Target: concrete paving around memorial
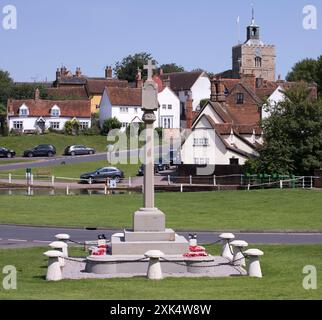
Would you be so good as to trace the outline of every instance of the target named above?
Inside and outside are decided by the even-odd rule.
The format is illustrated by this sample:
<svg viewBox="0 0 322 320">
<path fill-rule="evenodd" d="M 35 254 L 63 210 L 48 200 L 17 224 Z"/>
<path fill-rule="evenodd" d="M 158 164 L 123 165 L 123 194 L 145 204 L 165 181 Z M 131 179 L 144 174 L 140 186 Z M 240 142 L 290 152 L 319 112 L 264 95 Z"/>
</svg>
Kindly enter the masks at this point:
<svg viewBox="0 0 322 320">
<path fill-rule="evenodd" d="M 0 225 L 0 248 L 11 248 L 37 246 L 45 246 L 54 240 L 54 235 L 60 233 L 67 233 L 71 235 L 71 239 L 81 243 L 85 241 L 97 239 L 98 234 L 105 234 L 107 238 L 110 238 L 112 234 L 119 232 L 122 230 L 101 229 L 93 230 L 70 228 L 63 228 L 59 227 L 55 228 L 49 227 L 22 226 L 12 225 Z M 251 244 L 322 244 L 322 233 L 296 232 L 287 233 L 267 232 L 234 232 L 236 238 L 244 240 Z M 199 244 L 210 244 L 216 242 L 221 232 L 215 231 L 214 232 L 188 231 L 181 232 L 177 230 L 177 233 L 186 237 L 191 233 L 197 233 Z"/>
</svg>

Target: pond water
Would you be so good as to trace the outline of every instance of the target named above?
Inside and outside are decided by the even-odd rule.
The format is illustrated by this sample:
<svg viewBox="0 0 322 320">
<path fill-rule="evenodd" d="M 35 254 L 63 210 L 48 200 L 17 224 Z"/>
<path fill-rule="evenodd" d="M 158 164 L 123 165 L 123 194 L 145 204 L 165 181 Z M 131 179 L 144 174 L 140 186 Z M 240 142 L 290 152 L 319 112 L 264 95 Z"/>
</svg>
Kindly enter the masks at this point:
<svg viewBox="0 0 322 320">
<path fill-rule="evenodd" d="M 46 196 L 50 195 L 54 196 L 61 195 L 65 195 L 67 194 L 66 189 L 47 189 L 41 188 L 37 189 L 37 188 L 29 190 L 30 194 L 28 193 L 28 189 L 24 188 L 5 189 L 1 188 L 3 189 L 0 189 L 0 196 L 3 195 L 25 195 Z M 70 189 L 69 191 L 69 195 L 105 195 L 103 190 L 80 189 Z M 134 194 L 138 194 L 137 192 L 129 191 L 108 191 L 108 195 Z"/>
</svg>

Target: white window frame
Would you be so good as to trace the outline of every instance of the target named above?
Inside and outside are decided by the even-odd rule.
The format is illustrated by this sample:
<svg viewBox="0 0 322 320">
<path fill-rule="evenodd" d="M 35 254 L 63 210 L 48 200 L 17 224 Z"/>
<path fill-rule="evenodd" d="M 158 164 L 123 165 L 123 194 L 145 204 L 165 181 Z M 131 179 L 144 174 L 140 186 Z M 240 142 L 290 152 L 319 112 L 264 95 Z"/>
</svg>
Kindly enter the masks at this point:
<svg viewBox="0 0 322 320">
<path fill-rule="evenodd" d="M 51 117 L 58 118 L 56 117 L 60 117 L 60 108 L 56 105 L 52 107 L 51 110 Z"/>
<path fill-rule="evenodd" d="M 23 130 L 23 121 L 19 120 L 15 120 L 17 121 L 13 121 L 13 129 L 16 130 Z"/>
<path fill-rule="evenodd" d="M 168 110 L 172 110 L 172 104 L 168 104 Z"/>
<path fill-rule="evenodd" d="M 89 127 L 89 122 L 87 121 L 82 121 L 78 122 L 80 123 L 80 129 L 83 130 L 90 128 Z"/>
<path fill-rule="evenodd" d="M 129 112 L 129 108 L 127 107 L 120 107 L 120 113 L 128 113 Z"/>
<path fill-rule="evenodd" d="M 202 138 L 194 138 L 193 144 L 195 145 L 193 146 L 209 146 L 209 139 L 206 137 Z"/>
<path fill-rule="evenodd" d="M 50 128 L 54 130 L 60 130 L 60 122 L 58 121 L 50 121 Z"/>
<path fill-rule="evenodd" d="M 29 114 L 29 110 L 27 106 L 23 104 L 19 109 L 19 116 L 28 116 Z"/>
<path fill-rule="evenodd" d="M 172 129 L 173 127 L 173 116 L 162 116 L 161 119 L 161 127 L 165 129 Z"/>
</svg>

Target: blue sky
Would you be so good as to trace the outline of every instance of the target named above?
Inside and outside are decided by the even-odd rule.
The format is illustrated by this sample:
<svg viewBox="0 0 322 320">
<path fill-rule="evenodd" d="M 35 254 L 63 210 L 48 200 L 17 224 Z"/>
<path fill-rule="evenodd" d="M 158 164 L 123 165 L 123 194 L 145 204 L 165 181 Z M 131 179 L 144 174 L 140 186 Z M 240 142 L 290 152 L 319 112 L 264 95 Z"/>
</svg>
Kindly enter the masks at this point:
<svg viewBox="0 0 322 320">
<path fill-rule="evenodd" d="M 159 63 L 175 62 L 182 65 L 188 70 L 199 67 L 212 72 L 219 72 L 231 68 L 231 47 L 237 43 L 237 35 L 236 18 L 240 15 L 241 31 L 241 39 L 245 39 L 246 28 L 251 18 L 251 3 L 255 4 L 256 21 L 261 27 L 261 36 L 264 43 L 277 45 L 277 74 L 284 76 L 297 60 L 307 57 L 316 57 L 322 54 L 322 4 L 320 0 L 282 0 L 278 1 L 248 0 L 161 0 L 157 1 L 139 0 L 57 0 L 46 1 L 41 0 L 0 0 L 0 22 L 3 18 L 2 9 L 5 4 L 15 4 L 18 14 L 18 29 L 7 31 L 0 27 L 0 69 L 8 70 L 16 81 L 54 80 L 56 68 L 62 64 L 74 71 L 78 65 L 84 73 L 90 76 L 104 76 L 104 65 L 112 65 L 126 55 L 143 51 L 150 52 Z M 302 28 L 303 7 L 308 4 L 314 4 L 318 10 L 318 29 L 309 31 Z"/>
</svg>

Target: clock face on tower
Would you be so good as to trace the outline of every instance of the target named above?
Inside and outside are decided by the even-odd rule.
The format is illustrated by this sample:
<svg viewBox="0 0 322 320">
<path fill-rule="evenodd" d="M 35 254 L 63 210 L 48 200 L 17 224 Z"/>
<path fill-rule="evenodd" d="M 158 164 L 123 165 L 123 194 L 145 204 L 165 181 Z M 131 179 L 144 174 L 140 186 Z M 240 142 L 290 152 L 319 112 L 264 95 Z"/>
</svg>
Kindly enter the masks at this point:
<svg viewBox="0 0 322 320">
<path fill-rule="evenodd" d="M 262 52 L 260 48 L 257 48 L 256 51 L 256 57 L 262 57 Z"/>
</svg>

